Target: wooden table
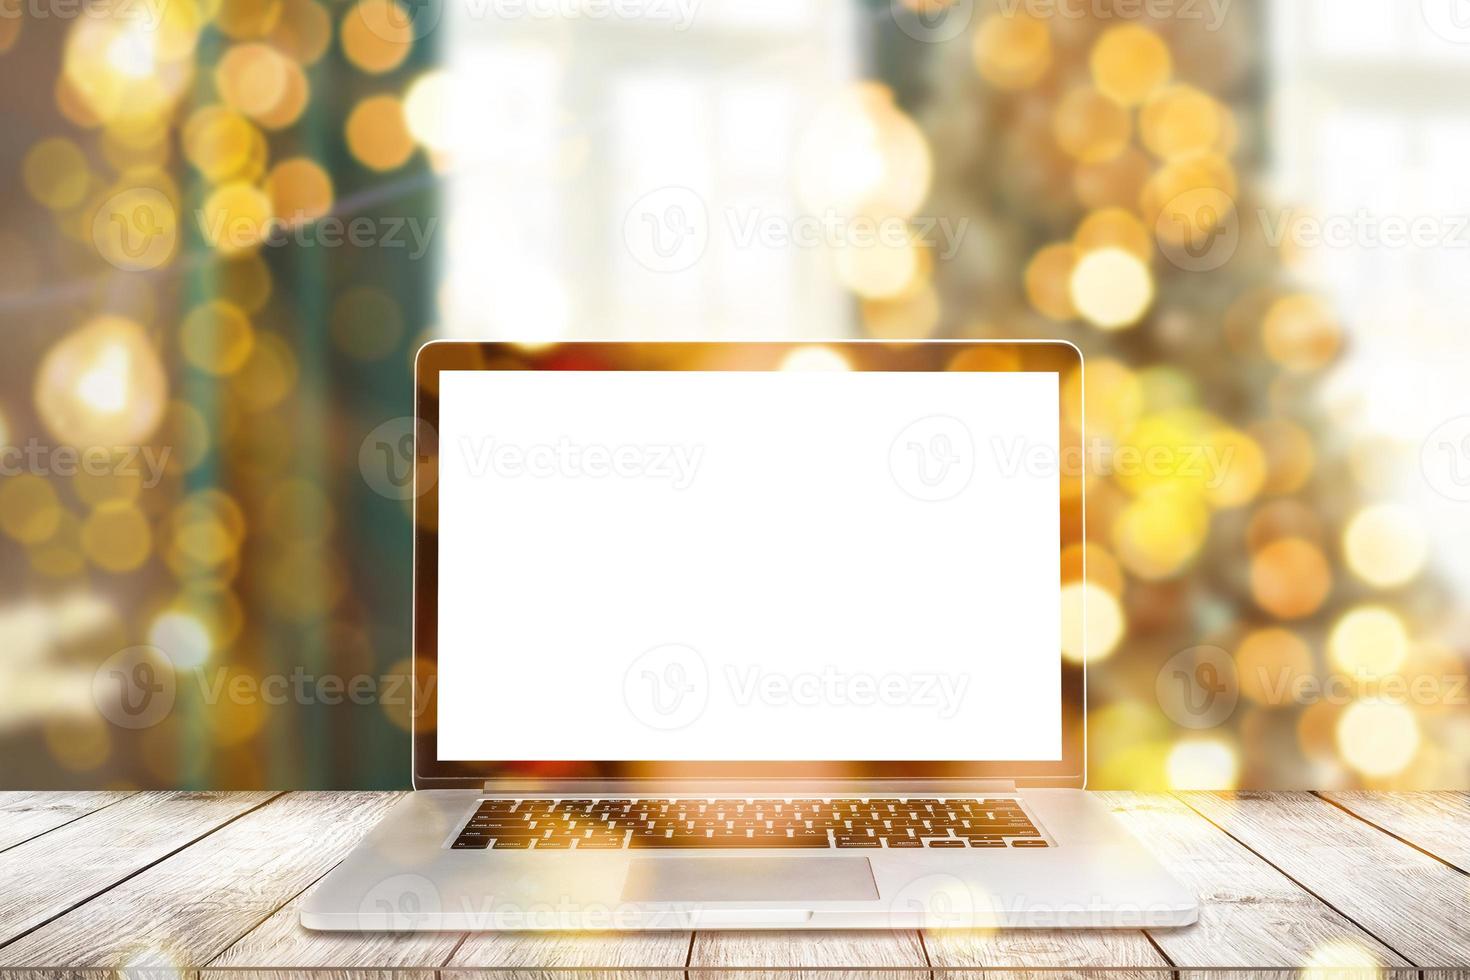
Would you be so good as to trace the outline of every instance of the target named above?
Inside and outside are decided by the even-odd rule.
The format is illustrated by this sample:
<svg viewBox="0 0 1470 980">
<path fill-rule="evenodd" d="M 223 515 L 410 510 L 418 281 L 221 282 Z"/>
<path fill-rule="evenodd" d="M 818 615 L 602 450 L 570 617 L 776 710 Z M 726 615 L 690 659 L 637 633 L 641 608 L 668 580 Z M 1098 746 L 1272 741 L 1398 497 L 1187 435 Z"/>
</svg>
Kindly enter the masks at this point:
<svg viewBox="0 0 1470 980">
<path fill-rule="evenodd" d="M 874 973 L 953 980 L 981 970 L 1035 974 L 1102 969 L 1129 974 L 1290 970 L 1352 962 L 1381 977 L 1470 975 L 1470 794 L 1441 793 L 1101 794 L 1106 801 L 1173 873 L 1201 895 L 1200 923 L 1178 930 L 1041 932 L 930 932 L 550 934 L 323 934 L 301 929 L 297 911 L 302 895 L 349 850 L 398 797 L 390 793 L 85 792 L 0 794 L 0 976 L 167 965 L 187 976 L 240 980 L 297 971 L 406 971 L 420 980 L 434 980 L 431 971 L 492 971 L 542 977 L 586 973 L 697 974 L 796 971 L 816 977 Z"/>
</svg>

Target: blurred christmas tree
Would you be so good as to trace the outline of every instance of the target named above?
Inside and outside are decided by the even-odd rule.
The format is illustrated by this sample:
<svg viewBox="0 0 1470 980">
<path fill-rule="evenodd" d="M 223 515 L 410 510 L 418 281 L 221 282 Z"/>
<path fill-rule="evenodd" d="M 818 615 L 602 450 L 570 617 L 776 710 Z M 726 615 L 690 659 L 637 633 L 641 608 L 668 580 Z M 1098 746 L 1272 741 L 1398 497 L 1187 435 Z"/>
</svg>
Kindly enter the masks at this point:
<svg viewBox="0 0 1470 980">
<path fill-rule="evenodd" d="M 915 0 L 880 47 L 884 64 L 925 64 L 928 73 L 896 79 L 898 103 L 911 111 L 933 148 L 933 190 L 921 213 L 970 220 L 959 250 L 899 293 L 863 303 L 865 326 L 877 336 L 1066 337 L 1085 351 L 1086 377 L 1065 382 L 1071 423 L 1086 415 L 1087 543 L 1076 526 L 1067 530 L 1067 603 L 1086 607 L 1091 784 L 1098 787 L 1368 786 L 1464 786 L 1470 737 L 1463 707 L 1464 660 L 1432 638 L 1447 603 L 1424 579 L 1428 534 L 1411 512 L 1385 501 L 1386 448 L 1344 437 L 1342 420 L 1324 416 L 1318 390 L 1346 341 L 1339 315 L 1293 277 L 1299 257 L 1269 234 L 1269 216 L 1290 214 L 1258 190 L 1267 153 L 1263 16 L 1254 4 L 1232 3 L 1218 14 L 1183 3 L 1141 18 L 1138 4 L 965 4 Z"/>
</svg>

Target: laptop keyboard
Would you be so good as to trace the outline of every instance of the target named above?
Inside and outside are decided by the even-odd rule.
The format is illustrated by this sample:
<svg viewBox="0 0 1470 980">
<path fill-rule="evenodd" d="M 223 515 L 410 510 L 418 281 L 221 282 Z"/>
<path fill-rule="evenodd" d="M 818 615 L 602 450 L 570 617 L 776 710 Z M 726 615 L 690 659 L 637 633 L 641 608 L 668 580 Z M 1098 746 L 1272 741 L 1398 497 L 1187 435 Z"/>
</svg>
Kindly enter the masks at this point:
<svg viewBox="0 0 1470 980">
<path fill-rule="evenodd" d="M 776 799 L 503 799 L 483 800 L 451 846 L 455 849 L 608 850 L 616 849 L 753 848 L 917 849 L 922 848 L 1039 848 L 1049 846 L 1015 800 L 966 798 Z"/>
</svg>

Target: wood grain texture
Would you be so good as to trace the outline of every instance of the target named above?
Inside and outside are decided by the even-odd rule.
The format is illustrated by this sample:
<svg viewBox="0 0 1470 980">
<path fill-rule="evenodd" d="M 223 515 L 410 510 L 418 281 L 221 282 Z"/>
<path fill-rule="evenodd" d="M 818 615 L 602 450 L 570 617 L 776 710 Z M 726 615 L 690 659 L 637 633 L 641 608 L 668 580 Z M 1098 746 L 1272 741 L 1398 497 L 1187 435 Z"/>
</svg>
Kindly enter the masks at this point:
<svg viewBox="0 0 1470 980">
<path fill-rule="evenodd" d="M 187 849 L 157 863 L 108 890 L 104 896 L 54 920 L 0 950 L 0 966 L 32 966 L 52 968 L 116 967 L 138 963 L 190 970 L 208 962 L 278 910 L 334 864 L 382 816 L 392 799 L 388 793 L 318 793 L 286 794 L 234 820 Z M 231 794 L 252 804 L 260 794 Z"/>
<path fill-rule="evenodd" d="M 516 980 L 668 980 L 669 975 L 678 976 L 688 961 L 691 938 L 690 932 L 648 932 L 640 933 L 492 933 L 470 934 L 440 974 L 441 980 L 482 980 L 483 974 L 455 971 L 455 967 L 471 970 L 497 970 L 496 976 Z"/>
<path fill-rule="evenodd" d="M 1172 962 L 1183 968 L 1263 968 L 1306 963 L 1315 952 L 1346 941 L 1367 950 L 1376 964 L 1389 967 L 1410 965 L 1182 802 L 1170 795 L 1106 793 L 1099 796 L 1167 870 L 1200 898 L 1200 921 L 1185 928 L 1150 930 L 1150 936 Z"/>
<path fill-rule="evenodd" d="M 1470 876 L 1455 869 L 1470 854 L 1470 813 L 1465 794 L 1332 794 L 1332 804 L 1309 794 L 1163 795 L 1105 794 L 1104 799 L 1163 863 L 1203 897 L 1202 923 L 1191 928 L 1144 933 L 1131 931 L 891 932 L 743 932 L 592 934 L 331 934 L 301 930 L 297 916 L 302 892 L 341 858 L 396 800 L 399 794 L 138 794 L 109 801 L 109 794 L 44 794 L 0 796 L 0 826 L 9 831 L 8 813 L 30 823 L 26 839 L 0 852 L 0 938 L 0 980 L 27 966 L 26 980 L 105 980 L 116 965 L 174 965 L 185 980 L 471 980 L 477 970 L 493 970 L 505 980 L 661 980 L 686 974 L 691 980 L 751 980 L 751 975 L 959 980 L 992 969 L 1004 978 L 1122 977 L 1241 980 L 1243 968 L 1291 980 L 1315 951 L 1345 946 L 1381 965 L 1377 980 L 1396 980 L 1415 964 L 1463 970 L 1470 961 Z M 1470 972 L 1425 971 L 1423 980 L 1470 980 Z M 1376 827 L 1411 841 L 1433 858 Z"/>
<path fill-rule="evenodd" d="M 960 973 L 944 974 L 943 968 L 1006 968 L 1005 979 L 1039 980 L 1081 975 L 1088 968 L 1108 968 L 1113 979 L 1159 976 L 1148 971 L 1167 971 L 1170 965 L 1138 930 L 1011 930 L 1003 931 L 925 931 L 924 942 L 937 977 L 958 980 Z"/>
<path fill-rule="evenodd" d="M 818 932 L 782 931 L 724 931 L 696 933 L 688 964 L 704 978 L 794 977 L 807 976 L 833 980 L 863 976 L 865 971 L 884 970 L 883 977 L 917 980 L 928 976 L 928 963 L 921 939 L 916 931 L 867 930 Z"/>
<path fill-rule="evenodd" d="M 97 896 L 126 878 L 270 799 L 271 793 L 149 793 L 138 793 L 0 853 L 0 963 L 15 964 L 7 944 L 83 902 L 96 909 Z M 31 965 L 45 966 L 60 965 L 44 961 Z"/>
<path fill-rule="evenodd" d="M 300 907 L 309 888 L 300 893 L 207 964 L 212 976 L 230 972 L 230 968 L 268 968 L 284 970 L 309 970 L 312 977 L 324 978 L 325 971 L 352 970 L 356 976 L 362 971 L 395 970 L 418 967 L 432 969 L 445 963 L 464 935 L 456 932 L 397 933 L 379 932 L 327 932 L 307 930 L 299 923 Z M 365 820 L 353 824 L 361 831 L 353 840 L 343 842 L 350 850 L 372 826 Z M 382 794 L 382 808 L 391 808 L 404 794 Z M 243 980 L 250 975 L 234 971 L 229 980 Z M 294 975 L 277 976 L 276 980 L 290 980 Z"/>
<path fill-rule="evenodd" d="M 1381 793 L 1357 791 L 1325 793 L 1321 795 L 1365 820 L 1470 873 L 1470 793 L 1446 792 Z"/>
<path fill-rule="evenodd" d="M 1309 793 L 1255 793 L 1221 794 L 1181 793 L 1185 802 L 1413 964 L 1422 967 L 1461 968 L 1470 963 L 1470 884 L 1465 875 Z"/>
<path fill-rule="evenodd" d="M 104 807 L 114 804 L 128 797 L 131 793 L 99 791 L 95 792 L 0 792 L 0 852 L 48 832 Z"/>
</svg>

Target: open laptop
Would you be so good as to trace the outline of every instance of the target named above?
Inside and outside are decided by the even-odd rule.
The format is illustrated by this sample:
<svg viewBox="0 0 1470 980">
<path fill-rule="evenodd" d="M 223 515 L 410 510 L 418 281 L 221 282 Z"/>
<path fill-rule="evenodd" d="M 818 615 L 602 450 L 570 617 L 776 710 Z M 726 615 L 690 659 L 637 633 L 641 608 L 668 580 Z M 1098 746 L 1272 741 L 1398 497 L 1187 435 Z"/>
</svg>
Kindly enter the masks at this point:
<svg viewBox="0 0 1470 980">
<path fill-rule="evenodd" d="M 1063 378 L 1081 368 L 1080 352 L 1066 343 L 569 343 L 546 348 L 436 341 L 417 356 L 414 789 L 302 903 L 302 923 L 327 930 L 483 930 L 761 928 L 1159 927 L 1193 923 L 1198 905 L 1094 798 L 1084 792 L 1084 672 L 1061 653 L 1061 546 L 1082 539 L 1081 431 L 1063 412 Z"/>
</svg>

